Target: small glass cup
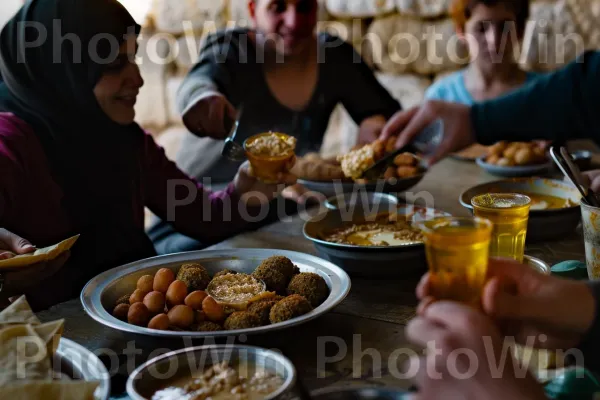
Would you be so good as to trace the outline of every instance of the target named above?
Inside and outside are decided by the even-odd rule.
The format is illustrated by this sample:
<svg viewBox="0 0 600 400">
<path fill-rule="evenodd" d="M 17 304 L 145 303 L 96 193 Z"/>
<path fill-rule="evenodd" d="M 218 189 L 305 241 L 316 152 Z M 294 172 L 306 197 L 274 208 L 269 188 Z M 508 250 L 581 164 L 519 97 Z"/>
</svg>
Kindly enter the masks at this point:
<svg viewBox="0 0 600 400">
<path fill-rule="evenodd" d="M 490 221 L 480 218 L 473 217 L 469 218 L 443 217 L 421 222 L 417 224 L 424 234 L 424 240 L 431 279 L 431 293 L 435 299 L 458 301 L 479 307 L 481 294 L 486 281 L 492 226 Z"/>
<path fill-rule="evenodd" d="M 273 135 L 277 136 L 281 139 L 286 140 L 290 138 L 290 136 L 282 133 L 277 133 L 269 132 L 267 133 L 262 133 L 248 138 L 244 143 L 244 148 L 248 159 L 252 168 L 252 172 L 255 177 L 266 183 L 278 183 L 278 174 L 288 172 L 293 166 L 295 159 L 295 153 L 293 150 L 281 155 L 261 155 L 255 154 L 247 148 L 259 138 Z"/>
<path fill-rule="evenodd" d="M 510 258 L 522 263 L 524 255 L 528 220 L 530 211 L 531 199 L 527 196 L 519 194 L 507 193 L 489 193 L 474 197 L 471 202 L 474 208 L 474 216 L 490 220 L 494 225 L 490 247 L 490 256 L 495 257 Z"/>
<path fill-rule="evenodd" d="M 589 280 L 595 280 L 600 279 L 600 209 L 589 205 L 585 199 L 581 199 L 581 207 L 585 245 L 586 261 Z"/>
</svg>

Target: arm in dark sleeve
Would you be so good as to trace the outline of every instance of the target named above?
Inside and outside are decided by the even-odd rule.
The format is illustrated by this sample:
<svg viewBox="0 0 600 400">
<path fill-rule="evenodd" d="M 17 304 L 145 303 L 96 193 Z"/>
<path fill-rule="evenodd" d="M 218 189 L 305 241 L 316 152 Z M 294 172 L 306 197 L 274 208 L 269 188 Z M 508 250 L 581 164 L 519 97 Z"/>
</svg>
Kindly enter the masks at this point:
<svg viewBox="0 0 600 400">
<path fill-rule="evenodd" d="M 330 64 L 328 70 L 332 72 L 335 88 L 339 94 L 341 102 L 356 123 L 360 125 L 364 119 L 374 116 L 381 115 L 388 119 L 402 108 L 401 106 L 379 82 L 370 68 L 350 44 L 343 42 L 342 44 L 330 48 L 330 52 L 326 54 L 326 62 Z M 332 36 L 326 38 L 326 45 L 331 46 L 333 41 L 342 40 Z"/>
<path fill-rule="evenodd" d="M 253 211 L 241 206 L 240 197 L 236 194 L 232 184 L 225 190 L 217 192 L 211 192 L 182 172 L 175 164 L 168 160 L 163 150 L 157 146 L 150 136 L 146 135 L 144 144 L 143 171 L 144 198 L 145 204 L 153 213 L 163 220 L 173 224 L 176 230 L 185 235 L 197 239 L 203 243 L 210 244 L 216 243 L 240 231 L 248 225 L 242 216 L 241 212 L 248 211 L 248 215 L 254 215 Z"/>
<path fill-rule="evenodd" d="M 207 36 L 200 51 L 199 60 L 189 73 L 178 91 L 176 101 L 178 111 L 183 115 L 200 100 L 211 95 L 220 94 L 224 96 L 234 105 L 239 104 L 239 92 L 240 84 L 237 80 L 239 76 L 236 72 L 240 63 L 248 60 L 248 34 L 240 31 L 221 31 Z"/>
<path fill-rule="evenodd" d="M 596 309 L 594 323 L 583 339 L 578 348 L 582 352 L 585 359 L 585 368 L 597 371 L 600 369 L 600 282 L 590 282 L 589 284 L 595 299 Z"/>
<path fill-rule="evenodd" d="M 488 145 L 502 140 L 511 141 L 524 141 L 541 139 L 561 141 L 580 138 L 589 138 L 600 142 L 600 52 L 588 52 L 576 61 L 553 73 L 540 77 L 516 91 L 497 99 L 474 105 L 471 112 L 471 119 L 479 143 Z"/>
</svg>

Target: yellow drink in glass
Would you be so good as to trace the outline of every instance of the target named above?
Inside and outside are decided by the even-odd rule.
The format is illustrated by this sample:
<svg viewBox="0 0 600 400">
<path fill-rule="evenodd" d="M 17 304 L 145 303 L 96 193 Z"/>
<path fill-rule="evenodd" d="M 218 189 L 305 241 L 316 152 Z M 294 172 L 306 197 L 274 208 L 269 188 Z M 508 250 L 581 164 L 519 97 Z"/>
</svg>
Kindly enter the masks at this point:
<svg viewBox="0 0 600 400">
<path fill-rule="evenodd" d="M 494 226 L 490 248 L 490 256 L 494 257 L 511 258 L 519 262 L 523 262 L 529 213 L 530 209 L 531 199 L 527 196 L 519 194 L 501 194 L 486 194 L 474 197 L 472 201 L 475 216 L 490 220 Z"/>
<path fill-rule="evenodd" d="M 492 225 L 490 221 L 479 218 L 463 218 L 445 217 L 423 222 L 419 225 L 424 234 L 424 240 L 431 279 L 431 289 L 433 297 L 442 300 L 451 300 L 479 306 L 481 294 L 486 281 Z"/>
</svg>

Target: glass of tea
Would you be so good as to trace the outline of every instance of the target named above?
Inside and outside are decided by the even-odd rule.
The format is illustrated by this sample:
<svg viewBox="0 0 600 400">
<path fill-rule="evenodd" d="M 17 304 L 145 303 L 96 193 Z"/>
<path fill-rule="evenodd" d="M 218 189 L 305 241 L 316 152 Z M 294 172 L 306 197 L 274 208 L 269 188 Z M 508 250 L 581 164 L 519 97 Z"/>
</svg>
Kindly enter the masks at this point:
<svg viewBox="0 0 600 400">
<path fill-rule="evenodd" d="M 252 173 L 259 179 L 267 183 L 277 183 L 278 174 L 289 171 L 293 167 L 295 156 L 296 138 L 282 133 L 269 132 L 256 135 L 251 137 L 245 141 L 244 148 L 252 169 Z"/>
<path fill-rule="evenodd" d="M 443 217 L 421 222 L 418 225 L 423 232 L 426 251 L 426 255 L 430 273 L 431 291 L 433 297 L 442 300 L 451 300 L 479 306 L 481 294 L 486 281 L 492 226 L 491 222 L 485 219 L 475 217 L 467 218 Z"/>
<path fill-rule="evenodd" d="M 471 202 L 474 208 L 474 212 L 475 216 L 490 220 L 493 224 L 492 239 L 490 245 L 490 256 L 494 257 L 511 258 L 519 262 L 523 262 L 527 229 L 531 200 L 528 196 L 519 194 L 505 193 L 489 193 L 474 197 Z"/>
</svg>

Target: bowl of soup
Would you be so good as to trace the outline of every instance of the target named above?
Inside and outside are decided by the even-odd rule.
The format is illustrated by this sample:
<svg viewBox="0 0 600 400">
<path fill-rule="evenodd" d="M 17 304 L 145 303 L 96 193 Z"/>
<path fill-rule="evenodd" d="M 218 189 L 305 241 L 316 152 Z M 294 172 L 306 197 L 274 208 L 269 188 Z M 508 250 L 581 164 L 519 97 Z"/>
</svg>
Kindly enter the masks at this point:
<svg viewBox="0 0 600 400">
<path fill-rule="evenodd" d="M 486 183 L 470 188 L 461 194 L 459 200 L 464 207 L 472 211 L 471 199 L 478 195 L 489 193 L 515 193 L 525 195 L 531 198 L 531 207 L 529 217 L 527 236 L 527 242 L 557 239 L 573 232 L 581 221 L 580 208 L 581 195 L 575 187 L 564 181 L 539 178 L 515 178 Z"/>
</svg>

